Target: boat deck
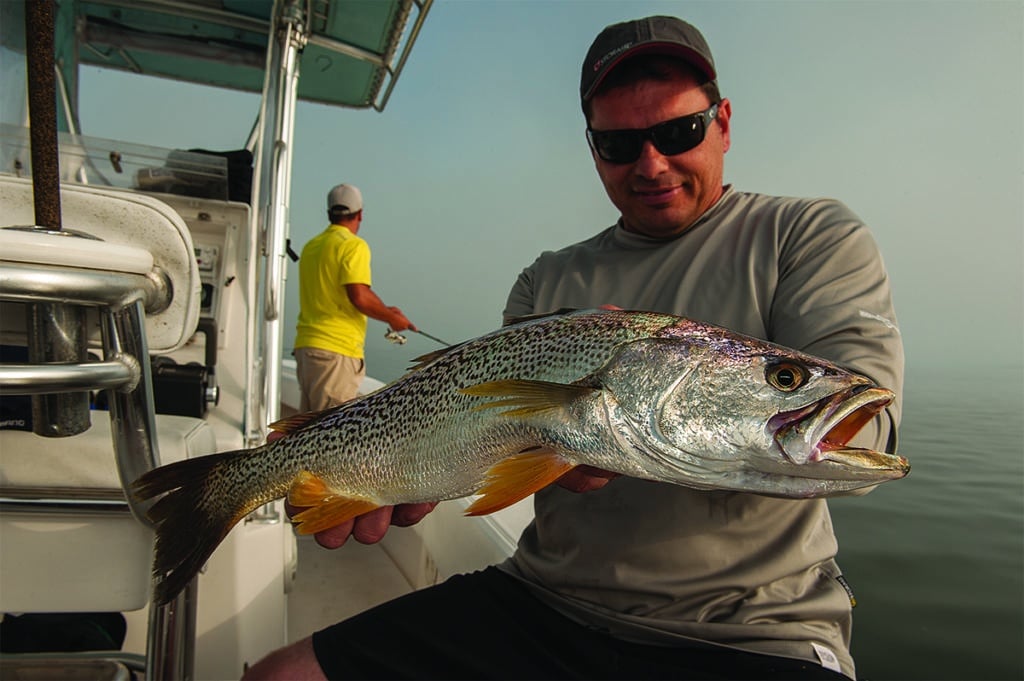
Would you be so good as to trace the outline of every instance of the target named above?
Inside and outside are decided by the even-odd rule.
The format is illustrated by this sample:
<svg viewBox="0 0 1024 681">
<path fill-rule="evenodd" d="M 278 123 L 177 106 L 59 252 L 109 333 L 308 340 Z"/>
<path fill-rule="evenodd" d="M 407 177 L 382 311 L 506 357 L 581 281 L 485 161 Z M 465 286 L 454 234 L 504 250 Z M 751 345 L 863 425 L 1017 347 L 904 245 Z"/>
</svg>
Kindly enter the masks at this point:
<svg viewBox="0 0 1024 681">
<path fill-rule="evenodd" d="M 397 533 L 380 544 L 364 545 L 351 541 L 339 550 L 324 549 L 310 536 L 299 536 L 297 543 L 299 568 L 292 589 L 288 595 L 288 643 L 299 640 L 318 630 L 409 592 L 418 587 L 398 568 L 392 554 L 396 542 L 406 538 Z"/>
</svg>

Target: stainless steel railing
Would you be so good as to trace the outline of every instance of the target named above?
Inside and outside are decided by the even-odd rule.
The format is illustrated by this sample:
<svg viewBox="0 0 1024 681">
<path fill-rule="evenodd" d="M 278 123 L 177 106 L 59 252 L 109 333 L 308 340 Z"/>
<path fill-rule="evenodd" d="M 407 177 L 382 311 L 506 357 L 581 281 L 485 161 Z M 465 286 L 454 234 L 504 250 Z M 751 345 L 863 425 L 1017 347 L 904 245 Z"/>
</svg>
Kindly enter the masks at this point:
<svg viewBox="0 0 1024 681">
<path fill-rule="evenodd" d="M 0 300 L 24 304 L 28 315 L 38 314 L 41 306 L 52 310 L 45 333 L 59 338 L 63 333 L 80 343 L 82 310 L 94 306 L 99 313 L 103 361 L 32 362 L 24 364 L 0 364 L 0 394 L 9 395 L 57 396 L 101 389 L 109 391 L 109 416 L 111 420 L 112 446 L 123 487 L 160 463 L 147 341 L 144 326 L 145 316 L 167 308 L 173 294 L 171 283 L 157 270 L 144 275 L 62 266 L 0 261 Z M 151 606 L 146 659 L 147 679 L 188 679 L 193 677 L 196 604 L 196 580 L 172 602 L 161 606 Z M 149 525 L 143 505 L 122 494 L 122 504 L 113 504 L 107 490 L 98 501 L 96 491 L 0 489 L 0 503 L 4 508 L 52 513 L 97 512 L 97 503 L 111 513 L 127 508 L 139 522 Z M 38 341 L 39 325 L 26 319 L 26 341 L 29 348 Z M 47 413 L 44 418 L 59 424 L 43 435 L 61 435 L 61 413 Z M 77 425 L 66 434 L 79 432 Z M 58 410 L 66 405 L 55 401 Z"/>
</svg>

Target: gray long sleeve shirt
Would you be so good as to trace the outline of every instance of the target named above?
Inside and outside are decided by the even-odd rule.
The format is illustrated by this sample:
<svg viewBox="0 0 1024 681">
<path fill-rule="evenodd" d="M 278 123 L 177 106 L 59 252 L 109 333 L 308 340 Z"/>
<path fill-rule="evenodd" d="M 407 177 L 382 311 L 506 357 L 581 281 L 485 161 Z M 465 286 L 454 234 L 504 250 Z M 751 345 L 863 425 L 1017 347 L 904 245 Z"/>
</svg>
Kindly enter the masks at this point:
<svg viewBox="0 0 1024 681">
<path fill-rule="evenodd" d="M 838 548 L 825 500 L 786 500 L 732 492 L 704 491 L 621 477 L 601 490 L 577 495 L 553 485 L 535 495 L 535 520 L 523 533 L 516 553 L 502 568 L 532 584 L 540 596 L 573 619 L 635 641 L 686 646 L 692 639 L 752 651 L 813 661 L 855 677 L 850 651 L 851 604 L 834 557 Z M 657 240 L 631 233 L 616 225 L 583 242 L 541 256 L 521 273 L 506 302 L 506 318 L 567 308 L 605 305 L 681 314 L 823 357 L 867 376 L 898 394 L 894 405 L 862 430 L 854 443 L 881 449 L 894 440 L 902 391 L 903 353 L 884 264 L 867 226 L 844 205 L 834 200 L 788 198 L 736 192 L 729 186 L 719 201 L 685 232 L 672 240 Z"/>
</svg>

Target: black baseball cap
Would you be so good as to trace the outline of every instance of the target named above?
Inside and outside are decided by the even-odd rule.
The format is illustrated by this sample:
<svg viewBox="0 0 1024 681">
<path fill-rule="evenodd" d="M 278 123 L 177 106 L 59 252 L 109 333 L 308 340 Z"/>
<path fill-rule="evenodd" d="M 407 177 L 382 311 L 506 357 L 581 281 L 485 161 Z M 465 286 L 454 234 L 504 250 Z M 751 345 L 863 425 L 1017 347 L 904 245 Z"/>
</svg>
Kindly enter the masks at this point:
<svg viewBox="0 0 1024 681">
<path fill-rule="evenodd" d="M 700 31 L 692 25 L 676 17 L 664 16 L 653 16 L 606 26 L 594 40 L 583 63 L 580 90 L 581 100 L 586 101 L 590 99 L 609 72 L 625 58 L 645 53 L 674 55 L 686 60 L 710 81 L 716 80 L 717 76 L 711 51 Z"/>
</svg>

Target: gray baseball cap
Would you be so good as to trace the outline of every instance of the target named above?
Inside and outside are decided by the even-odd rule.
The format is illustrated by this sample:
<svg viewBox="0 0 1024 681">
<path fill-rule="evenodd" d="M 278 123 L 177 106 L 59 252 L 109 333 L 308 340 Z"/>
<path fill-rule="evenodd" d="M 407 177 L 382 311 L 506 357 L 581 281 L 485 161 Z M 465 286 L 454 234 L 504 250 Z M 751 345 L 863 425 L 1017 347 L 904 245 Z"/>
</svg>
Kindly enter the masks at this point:
<svg viewBox="0 0 1024 681">
<path fill-rule="evenodd" d="M 692 25 L 676 17 L 664 16 L 653 16 L 606 26 L 594 40 L 583 63 L 580 90 L 581 100 L 586 101 L 590 99 L 606 76 L 625 58 L 644 53 L 675 55 L 684 59 L 710 80 L 715 80 L 717 76 L 711 51 L 700 31 Z"/>
<path fill-rule="evenodd" d="M 327 206 L 328 210 L 340 206 L 348 213 L 356 213 L 363 209 L 363 202 L 360 190 L 353 185 L 347 184 L 339 184 L 331 189 L 328 193 L 327 198 Z"/>
</svg>

